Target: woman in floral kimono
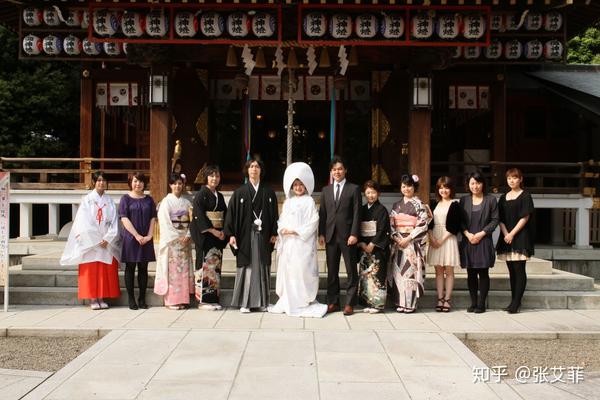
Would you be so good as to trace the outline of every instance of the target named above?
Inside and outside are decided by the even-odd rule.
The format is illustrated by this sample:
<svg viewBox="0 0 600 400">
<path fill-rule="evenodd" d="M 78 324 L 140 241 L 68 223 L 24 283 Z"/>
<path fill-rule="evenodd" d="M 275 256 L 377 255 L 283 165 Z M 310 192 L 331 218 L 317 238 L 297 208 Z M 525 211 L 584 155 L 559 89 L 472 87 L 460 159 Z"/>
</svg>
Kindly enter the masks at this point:
<svg viewBox="0 0 600 400">
<path fill-rule="evenodd" d="M 387 296 L 386 278 L 387 274 L 387 265 L 389 254 L 389 232 L 390 228 L 388 211 L 379 201 L 379 185 L 376 181 L 368 180 L 363 187 L 367 204 L 363 205 L 361 211 L 361 234 L 358 246 L 360 250 L 359 257 L 359 301 L 366 305 L 363 312 L 374 313 L 381 312 L 385 307 Z"/>
<path fill-rule="evenodd" d="M 427 207 L 415 196 L 415 192 L 418 188 L 419 180 L 418 175 L 404 175 L 401 179 L 401 191 L 404 197 L 394 204 L 390 216 L 392 244 L 391 255 L 391 273 L 393 282 L 398 291 L 397 312 L 411 313 L 416 310 L 418 298 L 424 294 L 425 269 L 424 252 L 428 228 L 431 217 Z"/>
<path fill-rule="evenodd" d="M 185 308 L 190 303 L 190 294 L 194 293 L 191 247 L 191 236 L 189 230 L 191 203 L 183 197 L 184 175 L 172 174 L 169 179 L 169 183 L 171 191 L 160 203 L 158 211 L 158 217 L 160 232 L 160 238 L 156 269 L 154 293 L 164 296 L 164 303 L 167 308 L 177 310 Z"/>
<path fill-rule="evenodd" d="M 120 298 L 120 291 L 118 275 L 118 265 L 121 252 L 121 244 L 118 229 L 118 215 L 116 207 L 112 199 L 105 193 L 108 185 L 106 177 L 102 171 L 98 171 L 91 176 L 95 188 L 90 193 L 83 197 L 74 220 L 60 263 L 62 265 L 70 265 L 79 264 L 78 285 L 78 299 L 90 299 L 91 309 L 95 310 L 108 308 L 105 298 Z"/>
</svg>

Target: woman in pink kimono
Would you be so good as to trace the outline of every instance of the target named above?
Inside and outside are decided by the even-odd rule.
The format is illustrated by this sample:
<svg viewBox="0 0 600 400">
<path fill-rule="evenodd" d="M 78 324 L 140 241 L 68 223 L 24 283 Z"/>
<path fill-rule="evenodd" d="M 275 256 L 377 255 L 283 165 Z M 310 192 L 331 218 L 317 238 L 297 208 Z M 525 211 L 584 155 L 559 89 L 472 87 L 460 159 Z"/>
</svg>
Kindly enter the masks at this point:
<svg viewBox="0 0 600 400">
<path fill-rule="evenodd" d="M 401 179 L 401 190 L 403 197 L 393 205 L 390 218 L 392 244 L 391 251 L 391 267 L 387 270 L 392 276 L 387 279 L 396 287 L 398 295 L 396 312 L 411 313 L 416 311 L 417 301 L 424 293 L 425 270 L 424 252 L 429 222 L 431 217 L 427 207 L 415 195 L 418 185 L 419 179 L 417 175 L 404 175 Z"/>
<path fill-rule="evenodd" d="M 184 309 L 190 302 L 190 294 L 194 293 L 191 247 L 191 235 L 189 229 L 191 205 L 190 201 L 183 197 L 184 175 L 172 174 L 169 179 L 169 183 L 171 191 L 160 203 L 158 211 L 158 217 L 160 232 L 160 238 L 155 281 L 154 292 L 164 297 L 164 303 L 167 308 L 175 310 Z"/>
</svg>

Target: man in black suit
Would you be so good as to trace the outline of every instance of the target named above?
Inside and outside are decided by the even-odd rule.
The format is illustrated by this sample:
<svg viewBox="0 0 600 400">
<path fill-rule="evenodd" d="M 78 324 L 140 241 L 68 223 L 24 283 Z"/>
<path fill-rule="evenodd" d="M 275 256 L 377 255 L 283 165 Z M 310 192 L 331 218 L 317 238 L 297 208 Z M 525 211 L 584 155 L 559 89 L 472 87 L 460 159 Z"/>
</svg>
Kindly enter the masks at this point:
<svg viewBox="0 0 600 400">
<path fill-rule="evenodd" d="M 326 255 L 328 271 L 327 296 L 328 304 L 328 312 L 339 311 L 339 297 L 340 287 L 339 274 L 340 254 L 344 257 L 348 280 L 346 295 L 346 304 L 343 311 L 345 315 L 353 315 L 353 307 L 357 301 L 358 277 L 357 267 L 358 257 L 357 243 L 359 234 L 360 224 L 361 194 L 359 186 L 346 181 L 346 168 L 341 157 L 335 156 L 330 163 L 330 172 L 334 183 L 323 188 L 320 201 L 319 218 L 319 241 L 322 246 L 326 244 Z"/>
</svg>

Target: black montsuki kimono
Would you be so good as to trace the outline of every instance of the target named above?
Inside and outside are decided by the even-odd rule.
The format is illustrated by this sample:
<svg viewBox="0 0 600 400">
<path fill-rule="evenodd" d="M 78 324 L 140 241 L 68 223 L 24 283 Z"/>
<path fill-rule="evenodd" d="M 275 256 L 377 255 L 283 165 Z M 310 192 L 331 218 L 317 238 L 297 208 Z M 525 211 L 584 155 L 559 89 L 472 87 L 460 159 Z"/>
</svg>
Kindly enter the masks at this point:
<svg viewBox="0 0 600 400">
<path fill-rule="evenodd" d="M 387 296 L 386 278 L 387 274 L 387 266 L 389 255 L 389 237 L 390 231 L 389 214 L 386 208 L 377 200 L 369 209 L 368 204 L 363 205 L 361 211 L 361 228 L 364 222 L 374 221 L 376 225 L 375 235 L 362 236 L 364 232 L 361 230 L 360 242 L 367 244 L 372 243 L 375 245 L 373 252 L 369 254 L 361 250 L 359 254 L 359 301 L 369 307 L 379 309 L 384 309 Z"/>
<path fill-rule="evenodd" d="M 191 236 L 194 241 L 196 250 L 196 258 L 194 278 L 196 299 L 201 303 L 219 303 L 220 282 L 222 263 L 222 252 L 227 242 L 227 238 L 220 240 L 210 232 L 203 232 L 211 228 L 222 230 L 227 209 L 223 195 L 219 192 L 214 193 L 204 185 L 196 194 L 193 201 L 193 213 L 190 228 Z M 209 218 L 208 213 L 212 213 L 213 221 Z M 214 219 L 216 217 L 222 220 Z"/>
</svg>

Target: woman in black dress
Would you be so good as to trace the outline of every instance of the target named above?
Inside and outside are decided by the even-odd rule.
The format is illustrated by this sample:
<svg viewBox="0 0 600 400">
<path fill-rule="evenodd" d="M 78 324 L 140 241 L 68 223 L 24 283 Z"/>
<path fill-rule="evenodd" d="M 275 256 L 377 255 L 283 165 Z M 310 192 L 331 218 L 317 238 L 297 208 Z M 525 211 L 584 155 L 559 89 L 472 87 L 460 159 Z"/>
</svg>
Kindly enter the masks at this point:
<svg viewBox="0 0 600 400">
<path fill-rule="evenodd" d="M 460 246 L 461 268 L 467 268 L 468 284 L 471 300 L 471 305 L 466 312 L 484 313 L 486 309 L 486 301 L 490 285 L 489 268 L 494 267 L 495 257 L 492 235 L 499 222 L 497 202 L 493 196 L 485 193 L 485 180 L 480 172 L 473 172 L 468 177 L 467 183 L 470 194 L 460 199 L 460 204 L 463 211 L 462 226 L 462 238 Z"/>
<path fill-rule="evenodd" d="M 523 176 L 522 172 L 515 167 L 506 171 L 507 183 L 511 190 L 507 193 L 502 195 L 499 201 L 499 213 L 501 234 L 497 244 L 498 259 L 506 261 L 509 271 L 511 290 L 511 303 L 504 309 L 510 313 L 518 313 L 520 308 L 527 281 L 525 266 L 526 262 L 534 253 L 534 234 L 531 219 L 534 212 L 534 206 L 532 198 L 528 192 L 524 191 L 522 186 Z"/>
</svg>

